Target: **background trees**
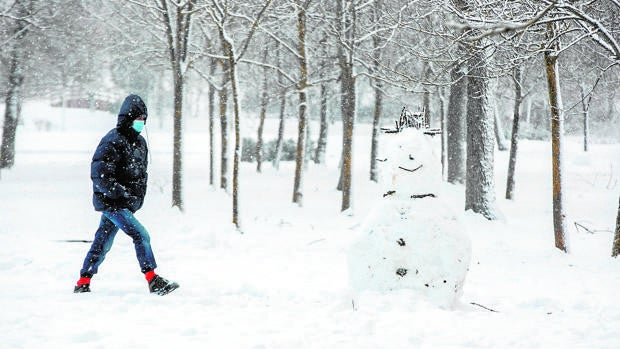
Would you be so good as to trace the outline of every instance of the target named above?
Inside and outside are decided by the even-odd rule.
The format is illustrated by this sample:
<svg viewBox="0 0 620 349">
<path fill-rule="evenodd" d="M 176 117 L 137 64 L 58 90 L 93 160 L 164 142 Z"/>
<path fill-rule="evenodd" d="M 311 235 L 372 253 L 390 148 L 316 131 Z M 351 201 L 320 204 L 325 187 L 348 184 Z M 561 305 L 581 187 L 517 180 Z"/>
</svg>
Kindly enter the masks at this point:
<svg viewBox="0 0 620 349">
<path fill-rule="evenodd" d="M 3 65 L 8 66 L 7 77 L 7 88 L 5 100 L 5 107 L 3 131 L 2 143 L 0 147 L 0 169 L 13 167 L 15 155 L 15 141 L 17 125 L 20 114 L 23 96 L 22 88 L 24 81 L 26 38 L 32 25 L 32 4 L 23 3 L 19 3 L 12 9 L 7 8 L 3 14 L 3 33 L 2 37 L 4 42 L 3 51 L 7 54 L 3 54 Z"/>
<path fill-rule="evenodd" d="M 514 198 L 519 137 L 552 140 L 556 246 L 564 250 L 565 215 L 562 208 L 562 136 L 576 133 L 584 138 L 584 150 L 599 137 L 618 137 L 617 95 L 620 54 L 618 42 L 620 5 L 615 1 L 515 1 L 417 0 L 413 1 L 213 0 L 52 1 L 0 0 L 1 92 L 5 105 L 0 168 L 9 168 L 15 162 L 14 141 L 18 132 L 20 101 L 29 96 L 54 98 L 78 90 L 90 95 L 107 92 L 113 100 L 130 91 L 145 95 L 153 119 L 148 126 L 172 124 L 174 146 L 171 191 L 172 206 L 183 208 L 182 164 L 183 118 L 190 108 L 210 118 L 209 140 L 204 147 L 210 154 L 209 182 L 215 186 L 215 167 L 220 166 L 219 186 L 233 196 L 233 223 L 238 224 L 239 163 L 243 136 L 256 137 L 259 145 L 254 151 L 260 171 L 265 120 L 276 118 L 280 127 L 273 166 L 279 169 L 287 104 L 293 103 L 297 122 L 296 157 L 292 201 L 301 205 L 304 194 L 303 176 L 309 153 L 317 163 L 324 163 L 326 149 L 333 147 L 342 157 L 340 178 L 343 212 L 353 206 L 351 167 L 358 166 L 352 157 L 357 122 L 374 123 L 368 166 L 370 180 L 377 180 L 376 159 L 380 153 L 380 126 L 391 123 L 405 106 L 414 111 L 423 111 L 432 126 L 445 125 L 446 157 L 444 168 L 448 182 L 466 187 L 462 206 L 494 220 L 495 184 L 493 169 L 496 121 L 512 126 L 511 158 L 505 196 Z M 331 121 L 342 125 L 342 143 L 325 144 Z M 243 130 L 244 120 L 260 120 L 251 135 Z M 498 139 L 509 136 L 500 132 Z"/>
<path fill-rule="evenodd" d="M 45 56 L 46 49 L 53 50 L 58 42 L 51 39 L 59 30 L 44 30 L 50 28 L 59 28 L 61 17 L 55 6 L 62 5 L 62 2 L 52 1 L 48 3 L 42 1 L 32 0 L 24 1 L 0 1 L 0 61 L 2 69 L 1 75 L 4 79 L 2 86 L 5 107 L 0 150 L 0 169 L 11 168 L 15 162 L 15 145 L 17 134 L 17 128 L 20 118 L 23 100 L 31 92 L 26 89 L 45 89 L 46 83 L 55 84 L 46 79 L 40 86 L 37 77 L 37 61 Z"/>
<path fill-rule="evenodd" d="M 463 19 L 463 27 L 466 31 L 478 33 L 473 39 L 494 37 L 496 53 L 505 46 L 520 54 L 515 61 L 527 59 L 540 52 L 543 54 L 546 74 L 551 123 L 553 208 L 555 244 L 557 248 L 567 251 L 565 215 L 563 207 L 563 144 L 565 111 L 562 102 L 559 57 L 573 47 L 578 47 L 590 40 L 598 46 L 594 51 L 606 58 L 609 64 L 603 71 L 617 65 L 620 50 L 616 40 L 615 25 L 609 16 L 618 10 L 618 2 L 597 2 L 577 1 L 569 3 L 553 1 L 530 2 L 526 1 L 515 1 L 499 9 L 494 2 L 478 2 L 472 12 L 463 2 L 457 2 L 453 8 L 458 17 Z M 468 104 L 473 100 L 469 97 Z"/>
</svg>

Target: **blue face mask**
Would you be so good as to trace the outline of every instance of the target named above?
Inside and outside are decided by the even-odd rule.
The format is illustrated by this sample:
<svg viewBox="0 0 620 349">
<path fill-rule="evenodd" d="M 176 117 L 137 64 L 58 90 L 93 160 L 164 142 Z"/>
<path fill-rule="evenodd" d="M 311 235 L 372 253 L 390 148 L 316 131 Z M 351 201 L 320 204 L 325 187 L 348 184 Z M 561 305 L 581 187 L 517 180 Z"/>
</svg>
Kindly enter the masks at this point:
<svg viewBox="0 0 620 349">
<path fill-rule="evenodd" d="M 145 121 L 143 120 L 134 120 L 132 126 L 133 129 L 139 133 L 142 131 L 145 125 Z"/>
</svg>

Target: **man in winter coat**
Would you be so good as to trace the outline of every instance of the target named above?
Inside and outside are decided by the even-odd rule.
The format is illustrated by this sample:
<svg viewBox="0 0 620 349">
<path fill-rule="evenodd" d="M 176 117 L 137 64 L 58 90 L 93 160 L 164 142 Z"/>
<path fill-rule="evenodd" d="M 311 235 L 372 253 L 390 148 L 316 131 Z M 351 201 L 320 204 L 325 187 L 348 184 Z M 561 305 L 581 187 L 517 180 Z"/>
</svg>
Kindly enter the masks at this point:
<svg viewBox="0 0 620 349">
<path fill-rule="evenodd" d="M 142 207 L 147 187 L 147 158 L 148 148 L 145 140 L 140 134 L 146 122 L 147 116 L 147 107 L 140 97 L 132 94 L 126 97 L 119 112 L 117 125 L 102 138 L 94 154 L 91 164 L 91 177 L 93 184 L 93 203 L 96 211 L 102 212 L 101 220 L 91 247 L 87 254 L 80 272 L 80 277 L 74 289 L 74 293 L 90 292 L 90 281 L 112 246 L 115 235 L 120 228 L 133 239 L 137 258 L 142 272 L 145 276 L 151 293 L 164 295 L 179 287 L 177 283 L 169 281 L 155 273 L 156 264 L 150 242 L 150 237 L 147 231 L 135 217 L 134 213 Z"/>
</svg>

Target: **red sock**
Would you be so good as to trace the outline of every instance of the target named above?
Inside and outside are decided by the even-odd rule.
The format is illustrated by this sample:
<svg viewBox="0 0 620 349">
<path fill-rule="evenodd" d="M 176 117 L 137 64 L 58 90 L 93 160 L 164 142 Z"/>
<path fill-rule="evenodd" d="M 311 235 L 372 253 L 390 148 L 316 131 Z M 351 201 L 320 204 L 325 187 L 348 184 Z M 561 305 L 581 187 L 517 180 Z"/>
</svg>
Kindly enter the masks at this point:
<svg viewBox="0 0 620 349">
<path fill-rule="evenodd" d="M 145 273 L 145 277 L 147 281 L 147 282 L 151 282 L 151 281 L 156 275 L 154 271 L 155 270 L 152 270 Z"/>
<path fill-rule="evenodd" d="M 85 284 L 90 284 L 91 279 L 92 278 L 82 277 L 78 280 L 77 285 L 77 286 L 81 286 Z"/>
</svg>

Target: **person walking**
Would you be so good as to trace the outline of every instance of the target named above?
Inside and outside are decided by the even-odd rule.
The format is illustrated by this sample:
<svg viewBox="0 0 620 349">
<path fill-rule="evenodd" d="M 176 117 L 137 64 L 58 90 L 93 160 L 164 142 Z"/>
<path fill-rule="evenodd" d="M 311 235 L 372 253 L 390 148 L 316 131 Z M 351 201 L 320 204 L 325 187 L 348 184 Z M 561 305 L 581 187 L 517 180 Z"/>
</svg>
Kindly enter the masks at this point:
<svg viewBox="0 0 620 349">
<path fill-rule="evenodd" d="M 102 213 L 100 223 L 91 246 L 84 260 L 79 279 L 74 289 L 74 293 L 90 292 L 91 279 L 97 272 L 107 253 L 111 249 L 115 235 L 121 229 L 132 238 L 140 268 L 146 279 L 151 293 L 162 295 L 168 294 L 179 287 L 178 283 L 170 281 L 156 274 L 154 270 L 157 266 L 151 246 L 149 233 L 133 214 L 142 207 L 147 187 L 147 159 L 148 149 L 146 141 L 140 134 L 147 120 L 147 107 L 140 96 L 132 94 L 125 98 L 119 112 L 117 125 L 102 138 L 94 154 L 91 164 L 91 178 L 93 185 L 93 202 L 95 210 Z"/>
</svg>

